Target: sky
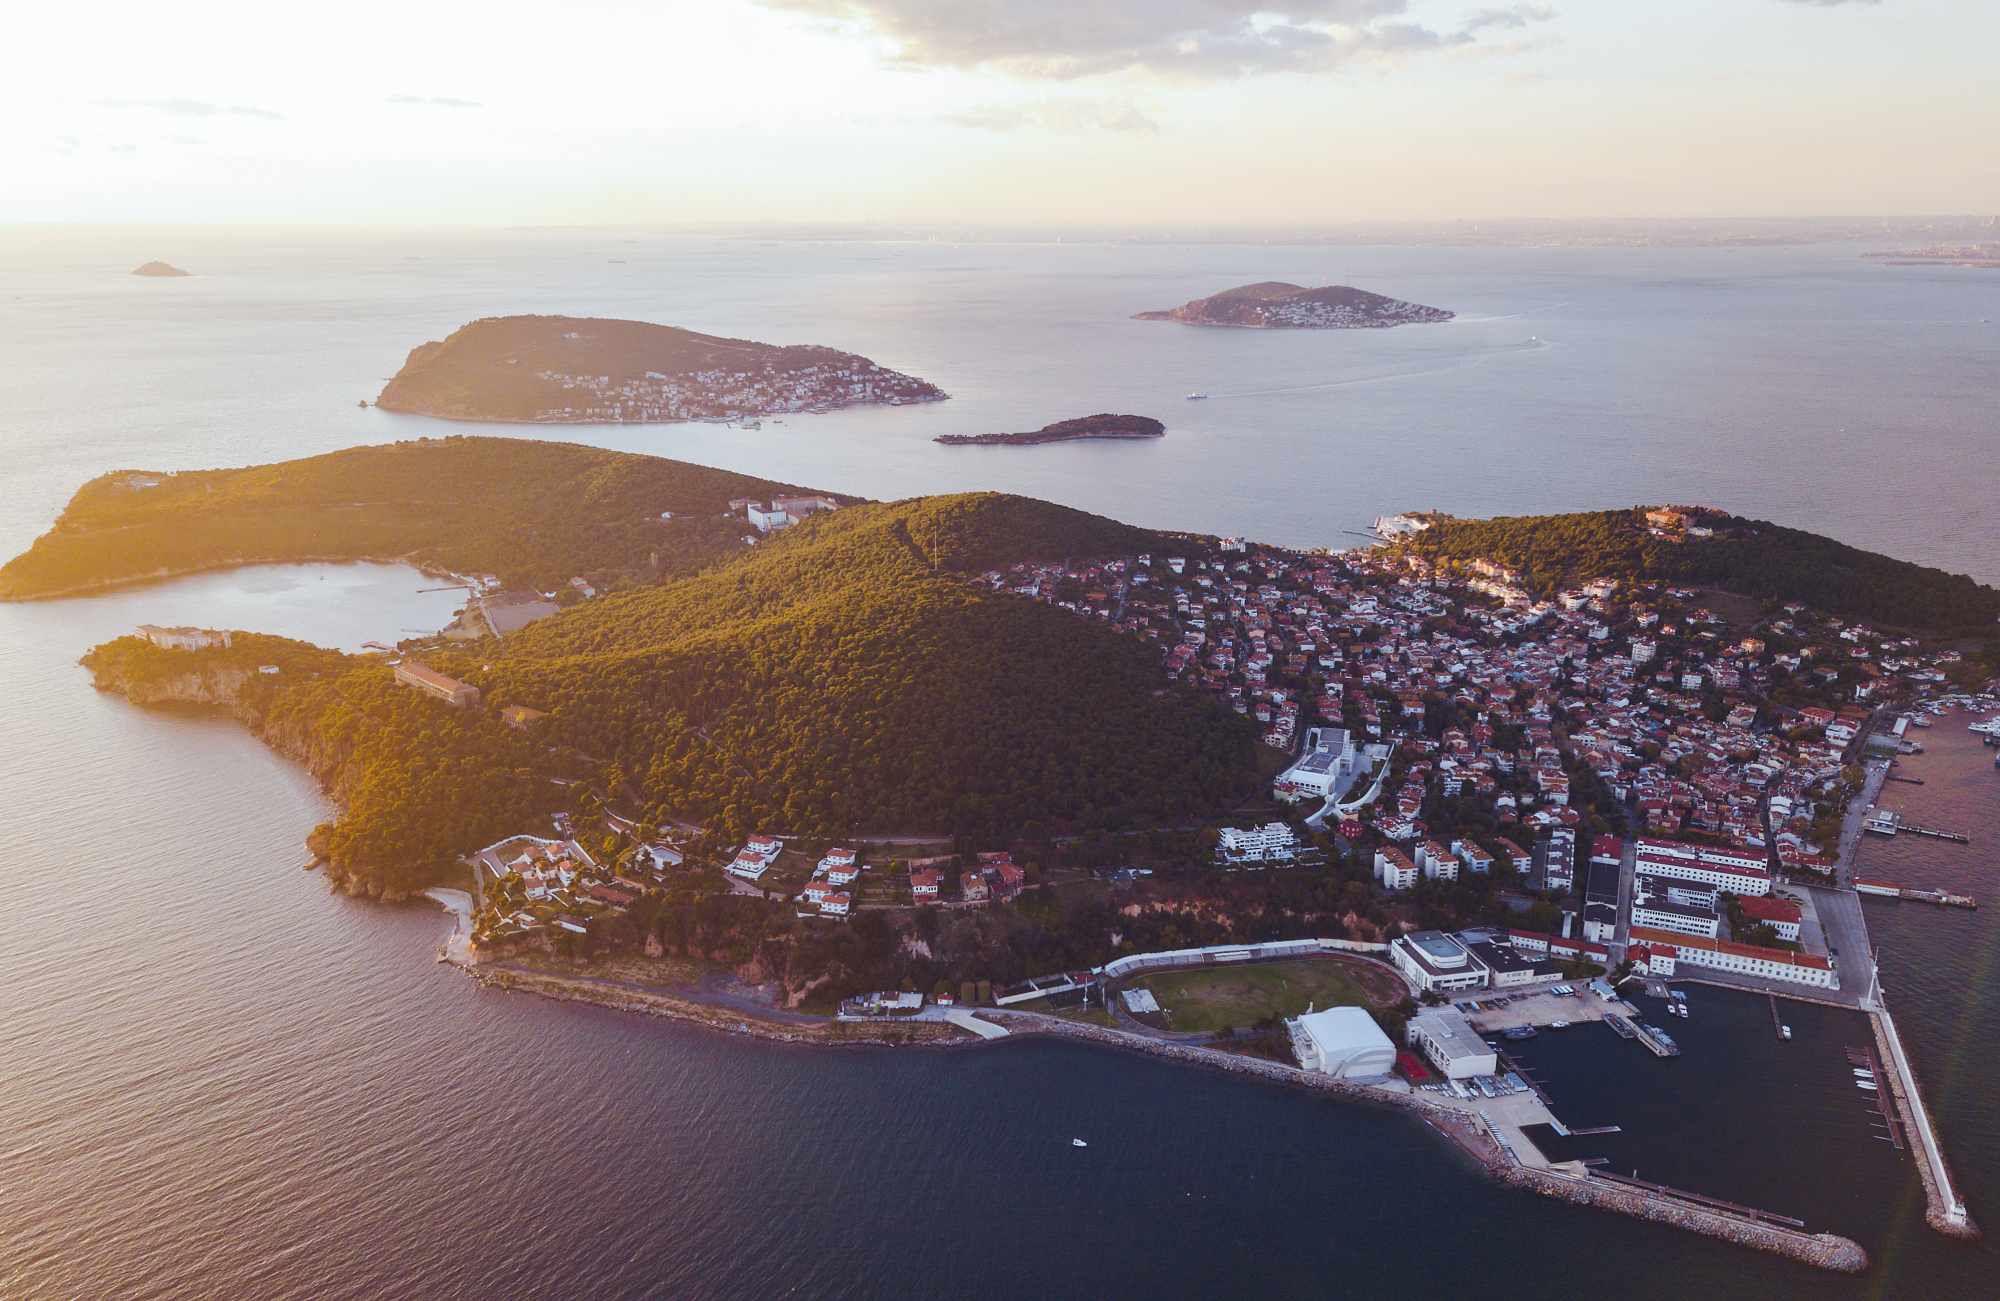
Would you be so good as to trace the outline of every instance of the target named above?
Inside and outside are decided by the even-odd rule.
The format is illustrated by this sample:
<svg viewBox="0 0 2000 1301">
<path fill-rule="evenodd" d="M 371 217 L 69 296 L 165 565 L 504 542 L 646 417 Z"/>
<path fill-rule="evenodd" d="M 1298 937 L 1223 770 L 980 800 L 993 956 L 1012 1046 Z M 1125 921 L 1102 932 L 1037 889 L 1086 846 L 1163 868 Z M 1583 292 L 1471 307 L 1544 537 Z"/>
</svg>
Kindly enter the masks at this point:
<svg viewBox="0 0 2000 1301">
<path fill-rule="evenodd" d="M 0 89 L 0 222 L 688 225 L 719 223 L 1063 224 L 1127 229 L 1503 218 L 1806 216 L 2000 212 L 2000 3 L 1975 0 L 1017 0 L 585 0 L 529 7 L 502 0 L 353 0 L 333 8 L 196 0 L 183 4 L 39 0 L 10 15 L 8 68 Z"/>
</svg>

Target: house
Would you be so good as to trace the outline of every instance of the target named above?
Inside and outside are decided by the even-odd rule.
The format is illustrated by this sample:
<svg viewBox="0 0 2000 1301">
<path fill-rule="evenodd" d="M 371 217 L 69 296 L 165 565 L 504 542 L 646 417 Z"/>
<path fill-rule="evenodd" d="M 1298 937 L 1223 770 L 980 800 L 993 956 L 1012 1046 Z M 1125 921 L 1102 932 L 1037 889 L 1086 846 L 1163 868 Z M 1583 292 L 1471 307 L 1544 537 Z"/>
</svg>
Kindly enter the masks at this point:
<svg viewBox="0 0 2000 1301">
<path fill-rule="evenodd" d="M 844 917 L 850 914 L 851 898 L 847 893 L 832 893 L 825 896 L 820 903 L 820 915 Z"/>
<path fill-rule="evenodd" d="M 984 874 L 976 871 L 967 871 L 961 875 L 961 896 L 967 903 L 983 903 L 989 901 L 991 894 L 990 886 Z"/>
<path fill-rule="evenodd" d="M 937 902 L 943 874 L 935 869 L 924 869 L 912 872 L 910 877 L 913 900 L 920 904 Z"/>
</svg>

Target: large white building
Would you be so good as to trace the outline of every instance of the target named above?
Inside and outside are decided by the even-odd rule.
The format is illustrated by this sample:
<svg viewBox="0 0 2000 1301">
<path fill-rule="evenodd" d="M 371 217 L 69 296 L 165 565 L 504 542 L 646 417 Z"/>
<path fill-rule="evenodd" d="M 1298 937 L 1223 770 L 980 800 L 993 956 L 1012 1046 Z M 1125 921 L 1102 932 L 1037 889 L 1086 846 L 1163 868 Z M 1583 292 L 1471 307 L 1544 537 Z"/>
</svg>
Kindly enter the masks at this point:
<svg viewBox="0 0 2000 1301">
<path fill-rule="evenodd" d="M 1305 796 L 1328 797 L 1358 771 L 1361 755 L 1346 729 L 1328 727 L 1318 729 L 1313 745 L 1296 763 L 1275 779 L 1274 788 L 1281 798 L 1300 798 Z"/>
<path fill-rule="evenodd" d="M 1489 978 L 1486 968 L 1474 960 L 1465 945 L 1450 935 L 1437 931 L 1422 931 L 1399 937 L 1389 945 L 1391 961 L 1420 991 L 1444 993 L 1486 987 Z"/>
<path fill-rule="evenodd" d="M 1742 945 L 1726 941 L 1686 937 L 1634 925 L 1629 935 L 1633 943 L 1648 945 L 1656 958 L 1664 953 L 1676 968 L 1690 965 L 1824 988 L 1839 988 L 1837 972 L 1831 959 L 1820 955 Z M 1655 974 L 1663 973 L 1655 962 Z"/>
<path fill-rule="evenodd" d="M 1636 873 L 1641 876 L 1662 876 L 1712 885 L 1724 892 L 1740 896 L 1761 896 L 1770 894 L 1772 884 L 1770 872 L 1758 867 L 1747 867 L 1725 862 L 1706 862 L 1682 857 L 1658 857 L 1648 850 L 1642 840 L 1636 863 Z"/>
<path fill-rule="evenodd" d="M 1714 940 L 1719 932 L 1719 915 L 1714 909 L 1675 903 L 1662 896 L 1642 894 L 1635 897 L 1630 912 L 1631 926 L 1671 932 L 1677 935 Z"/>
<path fill-rule="evenodd" d="M 1371 1078 L 1389 1075 L 1395 1066 L 1395 1047 L 1364 1008 L 1337 1007 L 1305 1014 L 1286 1023 L 1301 1068 L 1342 1078 Z"/>
<path fill-rule="evenodd" d="M 1260 827 L 1248 829 L 1224 828 L 1220 831 L 1217 852 L 1218 859 L 1226 864 L 1289 862 L 1297 855 L 1298 845 L 1296 834 L 1284 823 L 1275 821 Z"/>
<path fill-rule="evenodd" d="M 1408 1042 L 1419 1049 L 1449 1080 L 1496 1074 L 1498 1068 L 1497 1054 L 1473 1028 L 1465 1016 L 1453 1008 L 1422 1010 L 1408 1022 L 1406 1033 Z"/>
</svg>

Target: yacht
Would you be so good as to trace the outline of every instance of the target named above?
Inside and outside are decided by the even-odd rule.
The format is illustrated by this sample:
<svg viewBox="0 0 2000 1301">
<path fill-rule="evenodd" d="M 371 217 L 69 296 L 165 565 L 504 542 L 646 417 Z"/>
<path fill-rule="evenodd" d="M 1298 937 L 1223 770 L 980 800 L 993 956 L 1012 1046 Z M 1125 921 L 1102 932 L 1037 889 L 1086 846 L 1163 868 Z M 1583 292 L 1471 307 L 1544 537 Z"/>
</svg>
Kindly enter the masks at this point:
<svg viewBox="0 0 2000 1301">
<path fill-rule="evenodd" d="M 1791 1040 L 1793 1036 L 1791 1027 L 1788 1025 L 1781 1025 L 1779 1031 L 1781 1039 L 1787 1041 Z"/>
<path fill-rule="evenodd" d="M 1088 1142 L 1080 1138 L 1072 1138 L 1072 1146 L 1075 1148 L 1088 1148 Z"/>
<path fill-rule="evenodd" d="M 1210 396 L 1205 392 L 1197 390 L 1191 392 L 1186 395 L 1186 400 L 1205 400 Z"/>
</svg>

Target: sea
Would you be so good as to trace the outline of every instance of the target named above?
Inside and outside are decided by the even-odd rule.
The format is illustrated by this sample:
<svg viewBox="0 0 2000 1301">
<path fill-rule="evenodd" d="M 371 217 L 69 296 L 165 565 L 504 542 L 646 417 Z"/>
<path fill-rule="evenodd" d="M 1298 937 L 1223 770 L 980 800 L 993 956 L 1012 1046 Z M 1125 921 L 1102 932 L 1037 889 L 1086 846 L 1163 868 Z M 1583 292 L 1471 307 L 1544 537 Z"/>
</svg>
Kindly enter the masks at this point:
<svg viewBox="0 0 2000 1301">
<path fill-rule="evenodd" d="M 1620 1124 L 1599 1153 L 1621 1169 L 1790 1214 L 1862 1241 L 1871 1272 L 1846 1279 L 1717 1242 L 1500 1188 L 1414 1118 L 1077 1043 L 1030 1041 L 948 1050 L 808 1049 L 482 988 L 432 958 L 450 923 L 440 909 L 354 902 L 303 870 L 302 837 L 331 811 L 311 779 L 220 718 L 138 709 L 92 689 L 77 656 L 142 621 L 255 628 L 349 648 L 440 626 L 456 602 L 402 566 L 272 566 L 0 611 L 0 892 L 0 1298 L 1424 1296 L 1499 1288 L 1648 1297 L 1970 1297 L 2000 1294 L 2000 1249 L 1932 1234 L 1912 1164 L 1880 1141 L 1843 1081 L 1854 1022 L 1792 1004 L 1793 1042 L 1774 1040 L 1765 1001 L 1697 987 L 1679 1059 L 1659 1062 L 1584 1026 L 1526 1047 L 1573 1126 Z M 746 338 L 837 345 L 941 384 L 951 402 L 723 426 L 491 427 L 684 458 L 875 498 L 971 488 L 1024 492 L 1133 521 L 1317 546 L 1351 546 L 1374 516 L 1414 508 L 1510 514 L 1660 501 L 1711 503 L 2000 582 L 1993 462 L 2000 276 L 1865 262 L 1858 246 L 1693 250 L 1076 243 L 961 245 L 560 231 L 234 233 L 155 230 L 0 233 L 0 553 L 28 546 L 83 480 L 110 469 L 228 466 L 478 428 L 362 409 L 411 348 L 477 316 L 528 311 L 636 317 Z M 1973 1214 L 2000 1231 L 2000 1117 L 1989 1072 L 2000 1033 L 1992 863 L 2000 774 L 1958 716 L 1941 720 L 1881 798 L 1915 822 L 1969 832 L 1970 846 L 1904 837 L 1864 845 L 1864 873 L 1989 897 L 1980 912 L 1869 900 L 1884 981 Z M 1459 311 L 1448 326 L 1266 335 L 1129 321 L 1130 314 L 1260 278 L 1356 285 Z M 1158 442 L 946 449 L 931 435 L 1021 429 L 1101 409 L 1159 416 L 1171 431 Z M 124 274 L 155 257 L 197 273 L 171 282 Z"/>
</svg>

